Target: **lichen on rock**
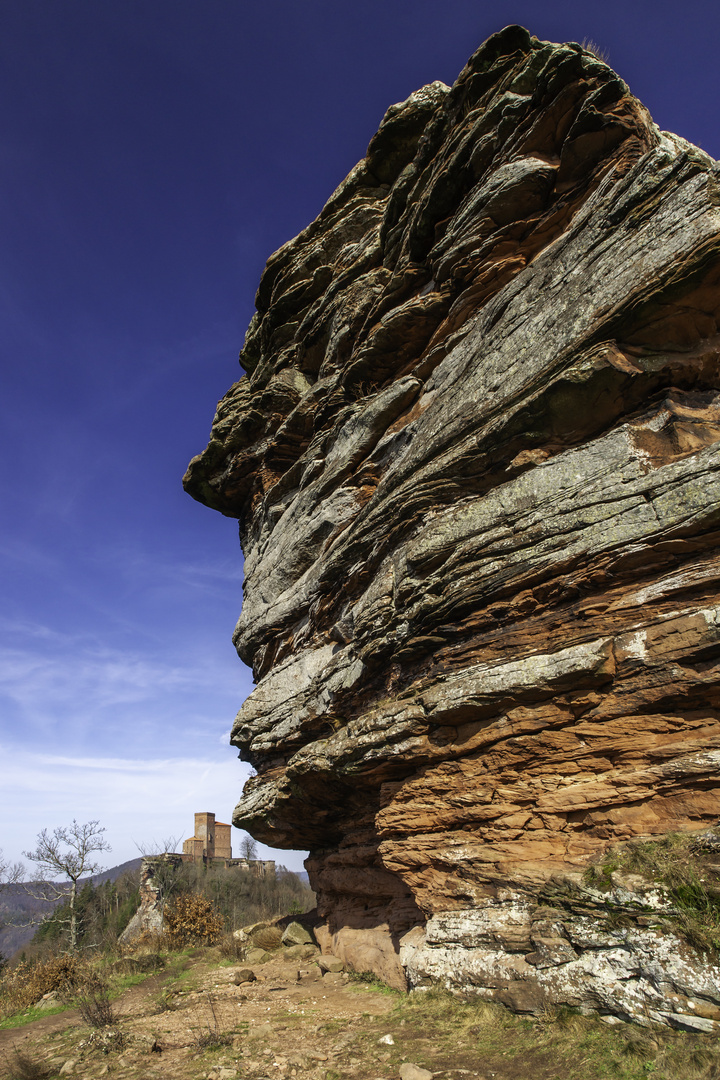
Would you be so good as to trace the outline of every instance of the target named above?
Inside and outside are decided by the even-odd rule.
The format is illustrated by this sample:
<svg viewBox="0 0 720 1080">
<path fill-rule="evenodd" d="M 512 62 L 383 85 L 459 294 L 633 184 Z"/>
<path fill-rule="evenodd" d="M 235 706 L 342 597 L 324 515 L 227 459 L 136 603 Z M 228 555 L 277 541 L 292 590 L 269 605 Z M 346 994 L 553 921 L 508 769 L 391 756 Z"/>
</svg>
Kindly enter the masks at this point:
<svg viewBox="0 0 720 1080">
<path fill-rule="evenodd" d="M 232 741 L 255 768 L 233 820 L 271 846 L 310 848 L 309 871 L 324 919 L 324 950 L 403 987 L 438 980 L 532 1012 L 562 1002 L 611 1014 L 712 1030 L 720 1020 L 716 963 L 653 926 L 607 927 L 594 915 L 582 870 L 599 854 L 634 837 L 704 829 L 718 818 L 720 786 L 718 534 L 720 523 L 720 205 L 718 165 L 701 150 L 659 128 L 609 66 L 577 44 L 546 44 L 514 25 L 485 41 L 450 88 L 435 82 L 388 111 L 364 158 L 334 193 L 316 220 L 268 259 L 240 360 L 246 373 L 219 404 L 208 448 L 190 463 L 184 486 L 196 499 L 240 521 L 245 567 L 244 603 L 233 641 L 258 683 L 234 722 Z"/>
</svg>

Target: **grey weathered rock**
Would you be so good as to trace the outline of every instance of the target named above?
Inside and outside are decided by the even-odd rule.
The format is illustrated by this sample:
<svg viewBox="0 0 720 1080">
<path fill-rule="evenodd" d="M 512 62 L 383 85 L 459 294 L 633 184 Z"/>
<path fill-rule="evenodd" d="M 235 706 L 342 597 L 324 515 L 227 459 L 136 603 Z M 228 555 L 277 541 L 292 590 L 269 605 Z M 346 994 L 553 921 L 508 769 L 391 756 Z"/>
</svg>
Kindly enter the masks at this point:
<svg viewBox="0 0 720 1080">
<path fill-rule="evenodd" d="M 301 945 L 289 946 L 283 950 L 283 955 L 285 959 L 306 960 L 315 956 L 320 952 L 316 945 L 306 944 L 308 945 Z"/>
<path fill-rule="evenodd" d="M 401 1080 L 432 1080 L 433 1073 L 429 1070 L 410 1062 L 404 1062 L 400 1067 L 399 1073 Z"/>
<path fill-rule="evenodd" d="M 141 864 L 140 875 L 140 906 L 118 939 L 121 945 L 131 946 L 144 936 L 153 936 L 162 933 L 164 905 L 178 869 L 182 863 L 182 857 L 176 854 L 166 853 L 160 855 L 144 857 Z"/>
<path fill-rule="evenodd" d="M 248 925 L 235 932 L 235 936 L 244 935 L 245 940 L 248 940 L 257 932 L 268 928 L 272 925 L 266 921 L 261 921 Z"/>
<path fill-rule="evenodd" d="M 283 945 L 288 946 L 301 945 L 314 945 L 313 939 L 309 932 L 298 922 L 290 922 L 283 932 L 281 940 Z"/>
<path fill-rule="evenodd" d="M 41 1010 L 55 1008 L 60 1004 L 58 992 L 53 991 L 43 995 L 40 1000 L 37 1001 L 34 1008 Z"/>
<path fill-rule="evenodd" d="M 343 971 L 343 963 L 341 959 L 331 955 L 322 955 L 317 958 L 317 963 L 319 967 L 323 972 L 338 973 Z"/>
<path fill-rule="evenodd" d="M 244 601 L 234 640 L 258 684 L 237 716 L 231 739 L 255 768 L 233 820 L 270 845 L 311 849 L 309 872 L 326 925 L 315 932 L 323 949 L 400 987 L 438 980 L 531 1011 L 562 1001 L 640 1020 L 720 1019 L 716 968 L 670 933 L 642 923 L 648 888 L 626 883 L 608 902 L 629 915 L 629 934 L 618 936 L 582 883 L 582 870 L 609 847 L 638 837 L 704 829 L 718 818 L 720 724 L 717 719 L 720 643 L 720 168 L 701 150 L 658 127 L 615 72 L 578 45 L 551 45 L 510 26 L 481 45 L 451 89 L 435 82 L 389 110 L 369 148 L 314 222 L 269 258 L 240 360 L 246 372 L 218 405 L 209 445 L 189 466 L 185 487 L 200 501 L 240 521 L 246 575 Z"/>
<path fill-rule="evenodd" d="M 245 958 L 249 964 L 259 964 L 264 963 L 271 958 L 271 954 L 265 950 L 260 948 L 250 948 L 247 952 Z"/>
</svg>

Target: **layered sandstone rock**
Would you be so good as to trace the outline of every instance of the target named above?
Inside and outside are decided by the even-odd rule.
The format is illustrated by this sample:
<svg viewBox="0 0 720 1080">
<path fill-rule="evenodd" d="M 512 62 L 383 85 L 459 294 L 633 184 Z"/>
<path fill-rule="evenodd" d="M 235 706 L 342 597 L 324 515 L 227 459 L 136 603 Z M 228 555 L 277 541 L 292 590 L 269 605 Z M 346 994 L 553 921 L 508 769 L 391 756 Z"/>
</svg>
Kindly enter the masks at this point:
<svg viewBox="0 0 720 1080">
<path fill-rule="evenodd" d="M 415 986 L 435 977 L 532 1010 L 554 999 L 637 1016 L 703 1015 L 711 1027 L 720 1014 L 708 967 L 693 953 L 674 976 L 666 956 L 681 945 L 649 928 L 599 929 L 581 875 L 588 861 L 619 841 L 705 827 L 720 816 L 718 529 L 720 522 L 720 194 L 717 165 L 703 151 L 659 129 L 615 72 L 578 45 L 548 45 L 511 26 L 482 45 L 451 88 L 435 82 L 389 110 L 366 153 L 311 225 L 268 259 L 240 361 L 246 373 L 219 404 L 208 448 L 189 466 L 185 486 L 195 498 L 239 521 L 245 560 L 245 598 L 234 641 L 258 682 L 235 722 L 232 741 L 257 770 L 236 809 L 235 823 L 270 845 L 310 849 L 309 872 L 327 923 L 324 944 L 350 962 Z M 625 908 L 646 910 L 640 893 Z"/>
</svg>

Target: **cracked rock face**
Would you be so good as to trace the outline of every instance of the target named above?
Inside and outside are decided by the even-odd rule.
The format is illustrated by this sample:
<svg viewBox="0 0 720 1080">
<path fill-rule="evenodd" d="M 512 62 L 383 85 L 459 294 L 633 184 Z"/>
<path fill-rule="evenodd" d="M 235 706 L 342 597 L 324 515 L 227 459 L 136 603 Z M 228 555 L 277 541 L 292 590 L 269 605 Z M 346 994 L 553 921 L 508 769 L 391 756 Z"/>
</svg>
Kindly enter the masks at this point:
<svg viewBox="0 0 720 1080">
<path fill-rule="evenodd" d="M 310 848 L 309 870 L 326 924 L 326 948 L 401 985 L 437 978 L 533 1009 L 550 1000 L 571 1000 L 621 1015 L 680 1015 L 688 994 L 677 986 L 649 1005 L 642 992 L 601 993 L 583 948 L 632 980 L 655 963 L 650 930 L 583 945 L 582 914 L 566 899 L 546 915 L 548 882 L 571 881 L 577 896 L 586 862 L 619 841 L 705 827 L 718 818 L 720 787 L 718 536 L 720 517 L 720 198 L 718 165 L 701 150 L 659 129 L 615 72 L 579 46 L 542 43 L 519 27 L 509 27 L 480 46 L 452 88 L 436 82 L 389 109 L 367 152 L 312 224 L 268 259 L 240 361 L 246 373 L 219 404 L 208 448 L 191 462 L 184 484 L 194 498 L 240 521 L 246 593 L 234 640 L 258 685 L 238 714 L 231 740 L 255 768 L 233 820 L 273 847 Z"/>
</svg>

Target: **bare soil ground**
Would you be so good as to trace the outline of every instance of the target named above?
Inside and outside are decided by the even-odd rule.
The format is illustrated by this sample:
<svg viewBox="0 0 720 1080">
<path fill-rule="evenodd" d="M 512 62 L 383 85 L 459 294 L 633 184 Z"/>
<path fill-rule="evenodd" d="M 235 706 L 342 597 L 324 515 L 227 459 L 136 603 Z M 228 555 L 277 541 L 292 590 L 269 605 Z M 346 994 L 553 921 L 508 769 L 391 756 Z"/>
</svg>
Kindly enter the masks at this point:
<svg viewBox="0 0 720 1080">
<path fill-rule="evenodd" d="M 227 965 L 209 950 L 184 959 L 129 989 L 114 1003 L 118 1023 L 102 1029 L 89 1028 L 73 1010 L 43 1018 L 16 1029 L 0 1031 L 0 1061 L 9 1077 L 25 1077 L 17 1068 L 16 1049 L 41 1068 L 37 1074 L 91 1080 L 106 1076 L 113 1080 L 260 1080 L 297 1077 L 301 1080 L 400 1080 L 402 1064 L 412 1063 L 429 1071 L 436 1080 L 601 1080 L 605 1078 L 720 1078 L 720 1055 L 713 1043 L 700 1037 L 645 1031 L 626 1024 L 613 1028 L 585 1017 L 553 1017 L 544 1022 L 521 1020 L 494 1006 L 458 1002 L 443 994 L 400 995 L 340 974 L 319 978 L 317 966 L 277 959 L 253 968 L 257 980 L 235 985 L 242 963 Z"/>
</svg>

